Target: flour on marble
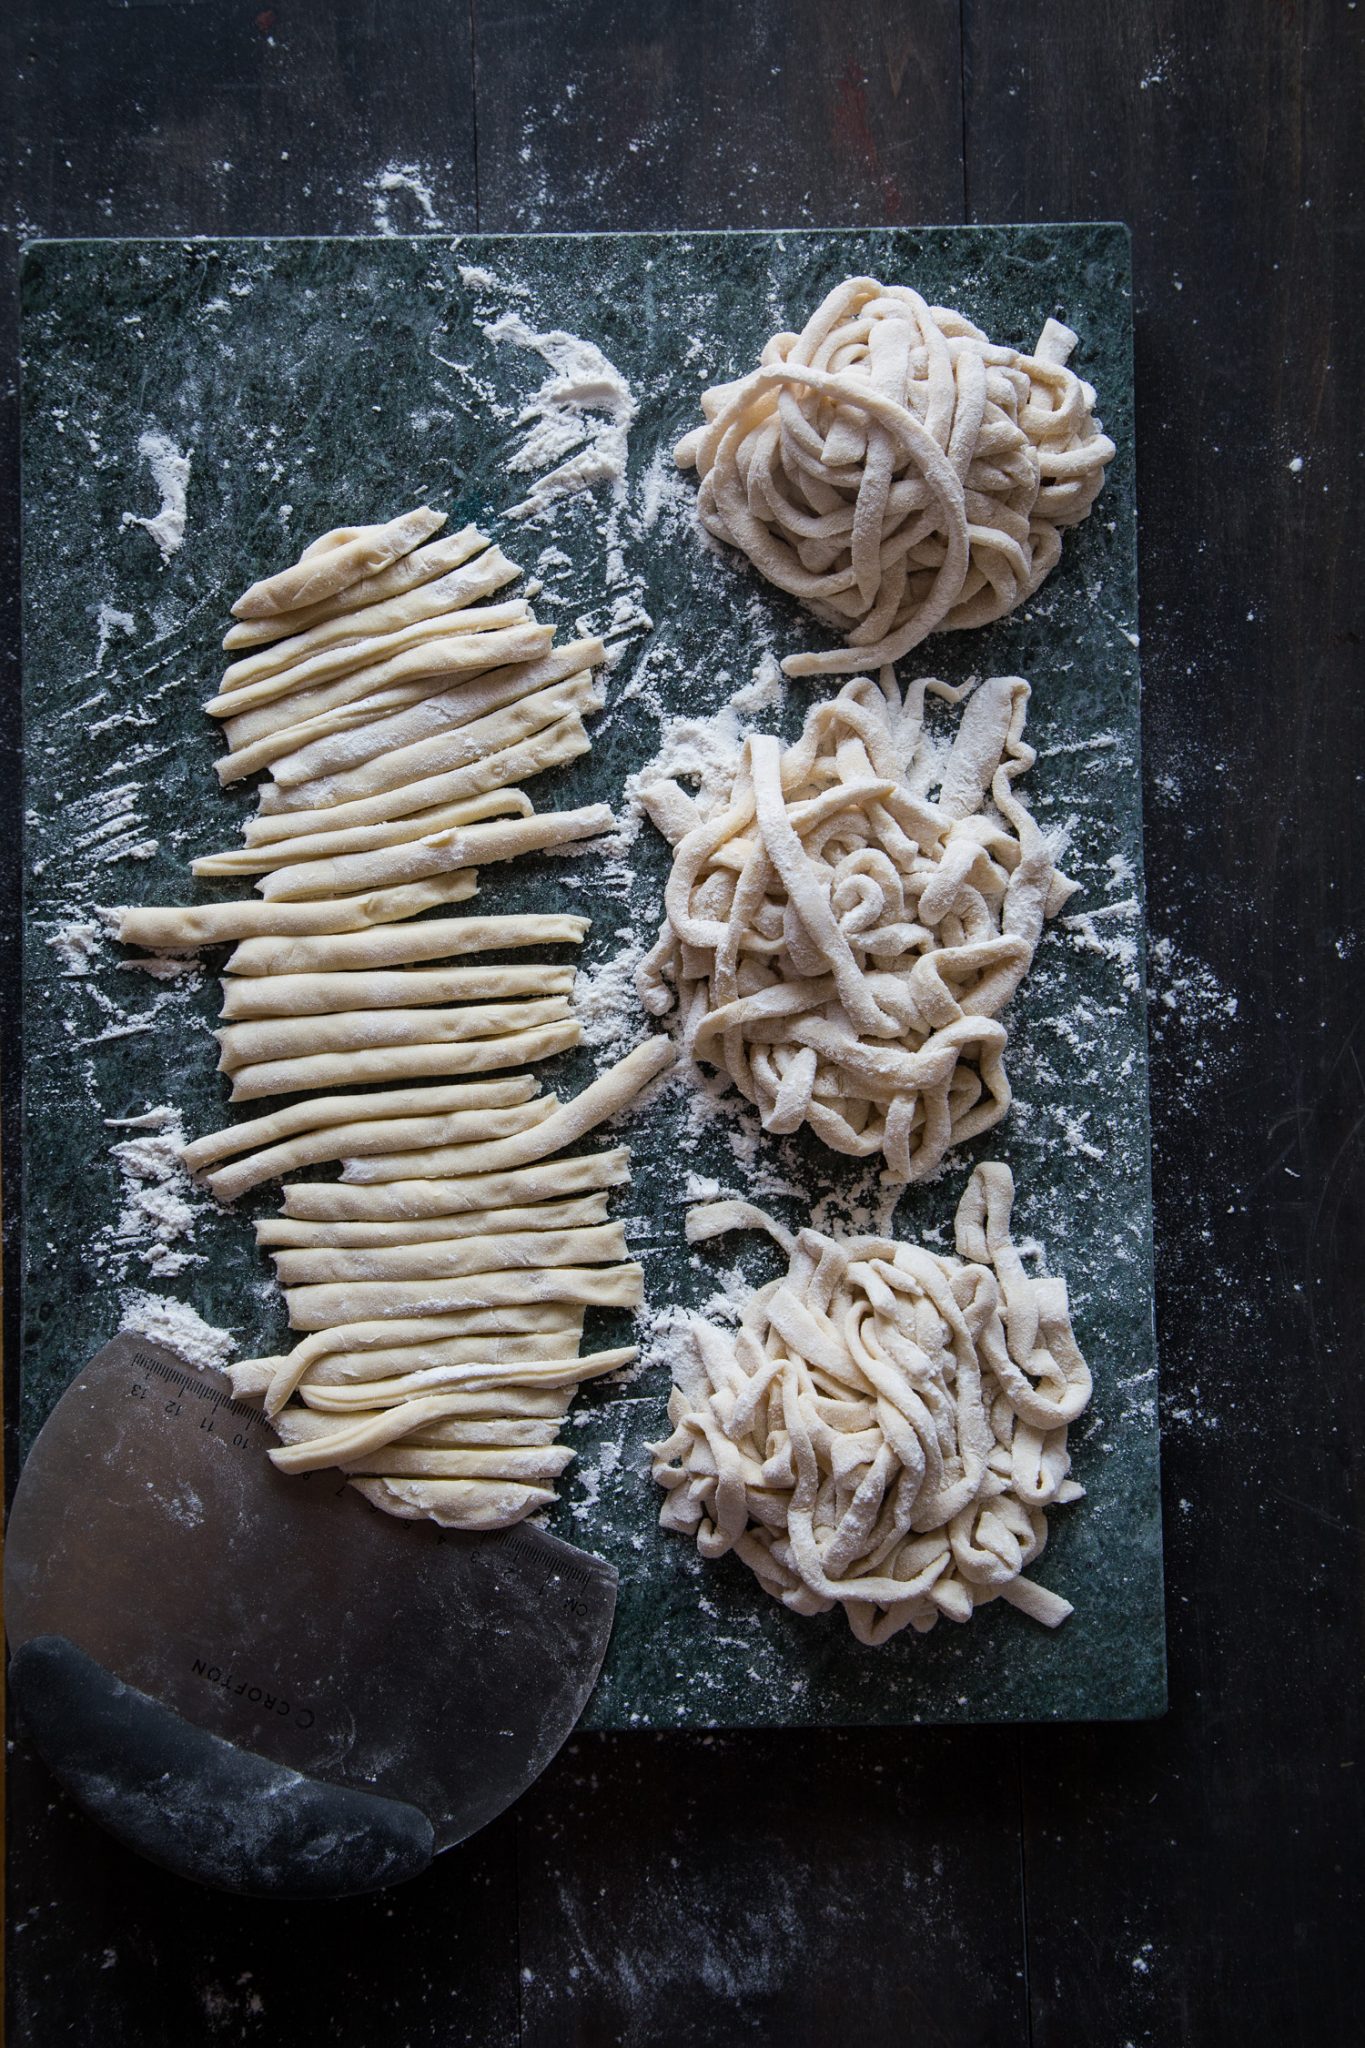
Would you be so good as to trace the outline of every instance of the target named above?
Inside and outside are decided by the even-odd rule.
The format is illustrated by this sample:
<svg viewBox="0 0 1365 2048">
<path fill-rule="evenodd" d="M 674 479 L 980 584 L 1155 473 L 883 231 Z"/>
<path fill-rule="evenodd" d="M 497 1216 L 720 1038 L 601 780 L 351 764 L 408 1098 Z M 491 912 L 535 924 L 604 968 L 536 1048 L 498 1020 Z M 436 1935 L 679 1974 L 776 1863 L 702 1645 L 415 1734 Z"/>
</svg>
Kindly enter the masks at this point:
<svg viewBox="0 0 1365 2048">
<path fill-rule="evenodd" d="M 135 621 L 132 615 L 106 603 L 101 603 L 96 614 L 97 641 L 94 668 L 97 673 L 102 669 L 112 635 L 116 629 L 128 637 L 135 633 Z"/>
<path fill-rule="evenodd" d="M 625 482 L 629 429 L 638 408 L 628 382 L 595 344 L 558 328 L 539 333 L 510 309 L 493 321 L 479 323 L 490 343 L 506 343 L 540 355 L 552 372 L 526 402 L 516 422 L 526 433 L 506 466 L 516 473 L 542 472 L 526 498 L 508 508 L 508 517 L 525 519 L 545 512 L 563 499 L 604 486 L 621 492 Z"/>
<path fill-rule="evenodd" d="M 187 518 L 187 497 L 192 455 L 179 449 L 169 437 L 159 431 L 149 430 L 140 435 L 137 450 L 150 469 L 153 484 L 160 493 L 161 502 L 157 514 L 147 517 L 124 511 L 121 525 L 140 527 L 155 541 L 165 566 L 184 544 Z"/>
<path fill-rule="evenodd" d="M 63 974 L 69 977 L 85 978 L 90 974 L 92 962 L 97 959 L 102 939 L 101 926 L 96 922 L 75 918 L 62 925 L 44 941 L 57 955 Z"/>
<path fill-rule="evenodd" d="M 121 1212 L 95 1248 L 125 1267 L 139 1260 L 153 1277 L 168 1278 L 204 1260 L 180 1241 L 192 1236 L 198 1215 L 210 1206 L 194 1187 L 179 1158 L 187 1137 L 179 1110 L 163 1104 L 137 1116 L 105 1119 L 106 1128 L 131 1130 L 135 1135 L 112 1144 L 110 1150 L 120 1177 Z"/>
</svg>

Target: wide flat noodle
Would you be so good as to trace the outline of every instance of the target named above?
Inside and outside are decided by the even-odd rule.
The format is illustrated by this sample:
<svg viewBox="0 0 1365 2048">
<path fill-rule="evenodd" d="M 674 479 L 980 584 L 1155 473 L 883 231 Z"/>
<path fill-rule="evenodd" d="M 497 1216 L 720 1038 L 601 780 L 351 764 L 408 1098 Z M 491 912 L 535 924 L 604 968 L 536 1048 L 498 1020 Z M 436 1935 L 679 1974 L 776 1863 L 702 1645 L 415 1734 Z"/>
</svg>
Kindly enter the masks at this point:
<svg viewBox="0 0 1365 2048">
<path fill-rule="evenodd" d="M 569 1266 L 538 1271 L 495 1271 L 456 1279 L 341 1283 L 287 1288 L 286 1299 L 291 1327 L 311 1332 L 361 1320 L 447 1315 L 454 1309 L 569 1301 L 599 1307 L 638 1308 L 643 1297 L 641 1268 L 634 1263 L 614 1267 L 584 1268 Z"/>
<path fill-rule="evenodd" d="M 253 584 L 231 607 L 234 617 L 245 619 L 272 617 L 329 599 L 365 577 L 372 576 L 437 532 L 446 523 L 446 515 L 421 507 L 384 524 L 333 531 L 311 544 L 293 567 Z"/>
<path fill-rule="evenodd" d="M 519 668 L 492 672 L 482 687 L 470 682 L 432 696 L 362 728 L 318 740 L 275 764 L 275 779 L 285 789 L 352 770 L 382 754 L 403 749 L 460 726 L 496 709 L 503 689 L 510 693 L 501 701 L 516 702 L 516 691 L 528 695 L 570 678 L 601 663 L 606 653 L 602 641 L 585 637 L 550 651 L 537 662 Z"/>
<path fill-rule="evenodd" d="M 444 534 L 388 564 L 385 568 L 350 585 L 331 598 L 276 616 L 234 623 L 222 641 L 225 650 L 263 646 L 287 636 L 298 636 L 332 619 L 360 615 L 372 605 L 401 594 L 447 573 L 487 548 L 489 540 L 471 525 L 453 534 Z"/>
<path fill-rule="evenodd" d="M 937 1170 L 949 1148 L 994 1126 L 1010 1106 L 1001 1014 L 1030 966 L 1045 918 L 1058 912 L 1073 888 L 1013 785 L 1036 759 L 1021 737 L 1030 688 L 1021 678 L 990 678 L 971 695 L 941 774 L 923 728 L 925 692 L 962 696 L 924 678 L 900 693 L 888 669 L 880 686 L 860 677 L 808 714 L 801 740 L 785 750 L 767 734 L 746 740 L 729 794 L 705 817 L 681 793 L 655 810 L 681 830 L 665 895 L 666 924 L 636 974 L 640 1000 L 656 1016 L 677 1005 L 679 1036 L 687 1053 L 723 1071 L 776 1134 L 807 1124 L 832 1149 L 854 1156 L 884 1155 L 888 1181 L 919 1181 Z"/>
<path fill-rule="evenodd" d="M 221 1049 L 220 1071 L 232 1073 L 253 1062 L 416 1045 L 432 1045 L 497 1037 L 564 1020 L 572 1014 L 567 997 L 555 996 L 428 1008 L 381 1008 L 277 1019 L 257 1019 L 228 1024 L 214 1033 Z"/>
<path fill-rule="evenodd" d="M 532 662 L 548 651 L 553 629 L 525 617 L 525 606 L 511 602 L 482 614 L 458 613 L 432 624 L 446 626 L 444 637 L 432 633 L 378 661 L 353 667 L 343 674 L 288 694 L 278 694 L 252 713 L 252 730 L 258 735 L 243 745 L 244 731 L 239 729 L 223 780 L 233 780 L 268 764 L 282 752 L 290 752 L 333 727 L 317 722 L 359 698 L 384 699 L 387 709 L 405 701 L 388 693 L 411 689 L 411 702 L 436 692 L 428 683 L 449 687 L 449 678 L 477 676 L 499 666 Z M 283 678 L 252 686 L 241 695 L 271 691 Z"/>
<path fill-rule="evenodd" d="M 607 1221 L 608 1195 L 601 1192 L 545 1202 L 467 1211 L 436 1218 L 377 1221 L 302 1221 L 284 1216 L 259 1219 L 255 1226 L 256 1241 L 262 1248 L 324 1246 L 347 1248 L 421 1244 L 495 1232 L 503 1233 L 573 1228 Z"/>
<path fill-rule="evenodd" d="M 586 1190 L 616 1186 L 629 1179 L 629 1151 L 623 1146 L 606 1152 L 570 1157 L 558 1157 L 503 1171 L 489 1171 L 458 1178 L 422 1178 L 374 1186 L 297 1182 L 283 1189 L 283 1206 L 286 1217 L 324 1221 L 367 1221 L 439 1217 L 511 1203 L 557 1199 Z"/>
<path fill-rule="evenodd" d="M 363 931 L 359 925 L 339 926 L 337 936 L 273 936 L 240 944 L 226 962 L 227 973 L 249 976 L 341 971 L 364 971 L 481 952 L 538 945 L 581 944 L 590 921 L 573 914 L 513 913 L 426 921 Z M 300 916 L 315 907 L 310 905 L 274 907 L 281 919 L 289 912 Z M 316 907 L 342 913 L 343 904 Z M 246 905 L 264 910 L 270 906 Z"/>
<path fill-rule="evenodd" d="M 156 953 L 192 951 L 210 945 L 246 940 L 285 941 L 358 933 L 370 927 L 412 919 L 426 909 L 465 901 L 477 893 L 477 875 L 470 869 L 331 901 L 279 902 L 237 901 L 161 908 L 123 907 L 101 912 L 121 943 Z M 434 956 L 397 953 L 395 959 Z M 229 960 L 229 971 L 253 971 L 234 967 Z"/>
<path fill-rule="evenodd" d="M 994 344 L 959 313 L 932 307 L 910 288 L 855 276 L 831 291 L 800 334 L 774 334 L 754 372 L 702 394 L 704 423 L 678 442 L 674 459 L 699 473 L 698 515 L 711 534 L 742 551 L 766 579 L 797 597 L 849 642 L 833 651 L 788 657 L 781 665 L 790 676 L 842 673 L 896 662 L 933 632 L 983 625 L 1011 611 L 1034 592 L 1061 557 L 1061 531 L 1086 517 L 1116 449 L 1093 419 L 1095 391 L 1064 366 L 1078 337 L 1049 319 L 1032 354 Z"/>
<path fill-rule="evenodd" d="M 423 1280 L 505 1270 L 539 1271 L 550 1267 L 624 1261 L 628 1254 L 623 1230 L 619 1222 L 568 1229 L 518 1230 L 503 1227 L 486 1233 L 437 1241 L 364 1248 L 316 1247 L 279 1250 L 271 1254 L 280 1284 L 290 1286 L 342 1281 Z"/>
<path fill-rule="evenodd" d="M 562 1105 L 535 1130 L 507 1140 L 457 1147 L 434 1146 L 426 1151 L 397 1150 L 375 1158 L 348 1157 L 344 1171 L 346 1181 L 362 1182 L 430 1178 L 449 1180 L 528 1165 L 574 1143 L 599 1124 L 620 1113 L 648 1083 L 672 1065 L 675 1051 L 666 1039 L 656 1037 L 635 1048 L 572 1101 Z"/>
<path fill-rule="evenodd" d="M 1072 1612 L 1068 1602 L 1020 1577 L 1046 1545 L 1046 1507 L 1080 1499 L 1083 1489 L 1069 1477 L 1067 1429 L 1090 1401 L 1091 1377 L 1076 1344 L 1063 1281 L 1028 1277 L 1009 1233 L 1014 1181 L 1003 1164 L 978 1166 L 957 1209 L 955 1258 L 894 1240 L 774 1231 L 790 1250 L 786 1279 L 755 1294 L 735 1332 L 689 1317 L 696 1357 L 669 1398 L 670 1436 L 652 1448 L 654 1478 L 666 1490 L 662 1526 L 694 1537 L 703 1558 L 735 1553 L 768 1593 L 799 1615 L 842 1608 L 858 1640 L 877 1646 L 908 1625 L 923 1633 L 943 1617 L 964 1623 L 978 1607 L 1002 1597 L 1052 1627 Z M 735 1226 L 772 1225 L 747 1205 L 724 1204 L 691 1212 L 687 1235 L 694 1242 Z"/>
<path fill-rule="evenodd" d="M 482 1073 L 545 1059 L 580 1043 L 583 1027 L 576 1016 L 563 1021 L 482 1039 L 446 1044 L 402 1045 L 260 1062 L 242 1066 L 233 1073 L 229 1100 L 241 1101 L 314 1089 L 460 1074 Z"/>
<path fill-rule="evenodd" d="M 615 823 L 610 807 L 595 804 L 572 812 L 554 812 L 441 831 L 415 842 L 373 852 L 302 862 L 269 872 L 256 886 L 267 899 L 277 901 L 314 899 L 411 883 L 452 870 L 470 870 L 480 863 L 496 863 L 530 852 L 569 844 L 610 831 Z"/>
<path fill-rule="evenodd" d="M 222 679 L 219 696 L 205 706 L 212 714 L 232 718 L 234 697 L 248 684 L 297 670 L 318 657 L 344 648 L 363 652 L 366 658 L 374 658 L 374 645 L 437 616 L 462 609 L 515 580 L 521 571 L 496 546 L 483 549 L 471 565 L 456 567 L 358 611 L 343 612 L 230 664 Z"/>
<path fill-rule="evenodd" d="M 249 841 L 253 846 L 269 844 L 284 836 L 337 832 L 386 823 L 525 781 L 587 753 L 591 749 L 580 717 L 574 712 L 510 748 L 501 749 L 461 769 L 423 779 L 396 790 L 342 804 L 295 810 L 289 809 L 280 801 L 268 806 L 263 792 L 261 829 Z"/>
<path fill-rule="evenodd" d="M 453 1134 L 473 1136 L 491 1129 L 509 1135 L 525 1131 L 553 1114 L 557 1099 L 550 1096 L 503 1108 L 457 1108 L 446 1113 L 365 1117 L 365 1097 L 353 1098 L 355 1122 L 331 1121 L 309 1127 L 267 1144 L 236 1164 L 204 1172 L 204 1163 L 182 1154 L 192 1171 L 202 1172 L 206 1185 L 219 1201 L 226 1203 L 264 1181 L 298 1169 L 390 1149 L 396 1143 L 439 1146 Z M 231 1137 L 250 1126 L 238 1126 L 213 1138 Z M 230 1144 L 226 1151 L 241 1150 L 240 1144 Z"/>
<path fill-rule="evenodd" d="M 390 1007 L 416 1007 L 448 1002 L 503 1001 L 522 996 L 570 995 L 577 971 L 571 966 L 535 964 L 346 973 L 342 972 L 224 978 L 221 1015 L 228 1019 L 307 1016 Z"/>
</svg>

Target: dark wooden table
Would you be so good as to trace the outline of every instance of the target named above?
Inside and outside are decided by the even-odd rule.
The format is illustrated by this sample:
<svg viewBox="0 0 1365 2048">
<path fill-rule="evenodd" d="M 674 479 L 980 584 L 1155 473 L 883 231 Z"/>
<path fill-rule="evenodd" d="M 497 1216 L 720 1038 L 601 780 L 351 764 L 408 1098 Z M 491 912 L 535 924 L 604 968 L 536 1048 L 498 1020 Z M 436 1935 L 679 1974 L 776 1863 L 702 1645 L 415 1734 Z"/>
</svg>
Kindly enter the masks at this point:
<svg viewBox="0 0 1365 2048">
<path fill-rule="evenodd" d="M 202 2042 L 428 2048 L 882 2044 L 1336 2048 L 1363 2041 L 1360 1449 L 1365 1188 L 1360 473 L 1365 441 L 1358 134 L 1365 8 L 1326 0 L 1052 0 L 591 0 L 532 8 L 509 0 L 296 0 L 256 13 L 250 0 L 12 0 L 6 13 L 15 159 L 10 235 L 334 233 L 1126 218 L 1135 234 L 1149 889 L 1156 962 L 1152 1031 L 1172 1709 L 1163 1723 L 1133 1726 L 579 1739 L 514 1811 L 407 1891 L 338 1907 L 280 1910 L 195 1894 L 126 1857 L 67 1806 L 20 1744 L 11 1757 L 11 2047 L 182 2048 Z M 15 696 L 0 688 L 6 1100 L 14 1110 Z M 6 1146 L 6 1222 L 20 1199 L 14 1146 Z M 13 552 L 0 575 L 6 625 L 14 627 Z M 6 1358 L 17 1358 L 10 1258 Z"/>
</svg>

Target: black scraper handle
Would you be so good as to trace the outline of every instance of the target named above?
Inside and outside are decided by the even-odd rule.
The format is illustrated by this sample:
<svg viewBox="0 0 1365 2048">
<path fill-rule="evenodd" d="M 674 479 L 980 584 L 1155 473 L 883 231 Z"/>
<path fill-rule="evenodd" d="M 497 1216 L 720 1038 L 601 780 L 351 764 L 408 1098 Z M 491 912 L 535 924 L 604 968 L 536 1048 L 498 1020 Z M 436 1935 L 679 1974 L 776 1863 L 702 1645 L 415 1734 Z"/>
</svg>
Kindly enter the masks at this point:
<svg viewBox="0 0 1365 2048">
<path fill-rule="evenodd" d="M 433 1830 L 424 1813 L 404 1802 L 332 1785 L 286 1768 L 203 1730 L 114 1676 L 63 1636 L 33 1636 L 14 1653 L 10 1667 L 11 1692 L 40 1756 L 79 1805 L 127 1846 L 174 1873 L 205 1885 L 244 1894 L 293 1899 L 333 1897 L 362 1893 L 404 1881 L 426 1867 L 433 1854 Z"/>
</svg>

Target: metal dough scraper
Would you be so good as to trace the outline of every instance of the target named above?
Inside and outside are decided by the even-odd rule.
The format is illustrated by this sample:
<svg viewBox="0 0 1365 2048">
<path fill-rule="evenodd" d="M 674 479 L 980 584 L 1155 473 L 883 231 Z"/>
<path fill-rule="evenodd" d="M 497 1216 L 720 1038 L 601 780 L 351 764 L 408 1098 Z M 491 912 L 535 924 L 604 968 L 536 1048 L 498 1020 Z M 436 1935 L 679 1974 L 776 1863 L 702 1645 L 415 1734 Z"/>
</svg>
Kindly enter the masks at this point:
<svg viewBox="0 0 1365 2048">
<path fill-rule="evenodd" d="M 177 1873 L 230 1891 L 298 1898 L 348 1895 L 403 1881 L 504 1810 L 544 1768 L 578 1723 L 605 1654 L 616 1599 L 613 1567 L 530 1525 L 478 1536 L 395 1519 L 371 1507 L 334 1471 L 285 1478 L 262 1453 L 273 1436 L 257 1410 L 231 1399 L 227 1379 L 139 1336 L 121 1335 L 97 1355 L 63 1396 L 35 1442 L 16 1491 L 5 1552 L 5 1598 L 13 1696 L 38 1751 L 77 1802 L 127 1844 Z"/>
</svg>

